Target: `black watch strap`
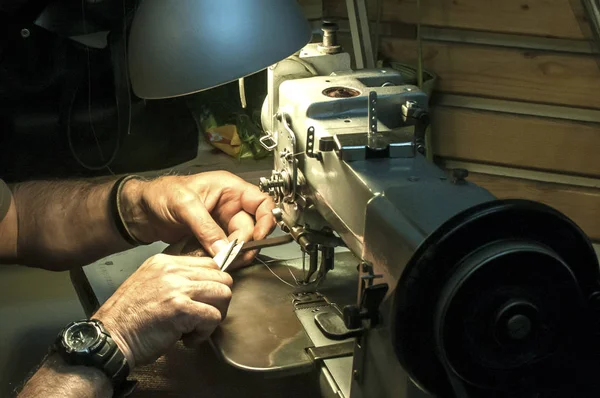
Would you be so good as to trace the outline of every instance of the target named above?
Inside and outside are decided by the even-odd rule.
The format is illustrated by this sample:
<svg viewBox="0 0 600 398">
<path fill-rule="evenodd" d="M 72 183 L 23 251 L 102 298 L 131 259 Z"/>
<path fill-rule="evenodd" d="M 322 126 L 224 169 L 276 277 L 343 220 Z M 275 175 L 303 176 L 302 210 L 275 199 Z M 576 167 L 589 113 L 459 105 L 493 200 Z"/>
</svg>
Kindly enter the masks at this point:
<svg viewBox="0 0 600 398">
<path fill-rule="evenodd" d="M 117 386 L 125 380 L 129 374 L 129 366 L 122 352 L 109 334 L 105 332 L 106 334 L 106 341 L 94 355 L 90 357 L 90 365 L 102 369 L 107 376 L 111 379 L 113 386 Z"/>
<path fill-rule="evenodd" d="M 115 397 L 125 397 L 132 393 L 137 383 L 137 381 L 127 381 L 130 370 L 128 363 L 123 353 L 104 326 L 100 320 L 91 319 L 72 323 L 62 331 L 58 338 L 56 349 L 66 362 L 72 365 L 80 365 L 93 367 L 102 371 L 108 377 L 112 384 Z M 78 323 L 90 323 L 101 330 L 101 336 L 90 351 L 84 354 L 68 352 L 63 343 L 63 335 L 69 327 Z"/>
</svg>

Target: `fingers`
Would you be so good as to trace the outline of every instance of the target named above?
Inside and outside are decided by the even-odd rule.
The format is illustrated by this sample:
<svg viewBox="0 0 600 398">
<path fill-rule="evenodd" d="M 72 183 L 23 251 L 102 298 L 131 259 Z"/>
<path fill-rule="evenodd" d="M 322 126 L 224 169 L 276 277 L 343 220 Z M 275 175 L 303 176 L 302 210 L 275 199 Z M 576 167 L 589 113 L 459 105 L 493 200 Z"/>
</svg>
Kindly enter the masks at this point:
<svg viewBox="0 0 600 398">
<path fill-rule="evenodd" d="M 245 211 L 240 211 L 233 216 L 229 221 L 227 229 L 229 233 L 229 240 L 235 239 L 246 242 L 252 240 L 253 238 L 255 226 L 253 217 Z"/>
<path fill-rule="evenodd" d="M 212 217 L 200 199 L 195 195 L 189 195 L 186 199 L 178 201 L 175 213 L 180 222 L 184 223 L 191 229 L 192 233 L 196 236 L 202 247 L 207 248 L 212 256 L 215 255 L 227 245 L 227 238 L 225 233 Z"/>
<path fill-rule="evenodd" d="M 241 197 L 241 205 L 244 211 L 255 216 L 256 222 L 254 229 L 254 239 L 262 239 L 271 233 L 276 224 L 272 212 L 275 206 L 272 198 L 259 190 L 258 187 L 249 184 L 249 187 L 244 192 Z"/>
<path fill-rule="evenodd" d="M 187 267 L 202 268 L 206 268 L 218 270 L 218 266 L 211 258 L 207 257 L 185 256 L 159 254 L 154 256 L 153 257 L 153 262 L 160 265 L 177 265 Z"/>
<path fill-rule="evenodd" d="M 260 191 L 258 187 L 245 181 L 229 173 L 216 173 L 205 177 L 214 185 L 224 189 L 214 205 L 207 204 L 212 214 L 219 222 L 222 227 L 227 229 L 229 235 L 237 231 L 238 239 L 246 241 L 253 239 L 262 239 L 272 232 L 276 224 L 272 211 L 275 206 L 273 199 L 268 195 Z M 211 247 L 207 244 L 214 241 L 209 238 L 202 238 L 199 233 L 193 230 L 205 248 Z M 204 212 L 202 216 L 204 218 L 207 212 L 206 207 L 203 207 Z M 217 251 L 211 253 L 214 257 Z M 222 240 L 224 235 L 220 235 Z M 211 222 L 216 225 L 215 221 Z"/>
<path fill-rule="evenodd" d="M 230 289 L 233 285 L 233 280 L 230 274 L 217 270 L 202 268 L 195 269 L 188 269 L 185 273 L 188 278 L 189 279 L 195 282 L 208 282 L 221 284 Z"/>
<path fill-rule="evenodd" d="M 240 199 L 242 208 L 248 213 L 257 215 L 261 211 L 266 211 L 270 212 L 274 206 L 273 200 L 268 194 L 261 192 L 259 188 L 252 184 L 245 182 L 243 191 L 242 191 Z"/>
<path fill-rule="evenodd" d="M 276 225 L 273 215 L 269 211 L 269 214 L 265 214 L 256 217 L 256 224 L 253 233 L 253 239 L 258 240 L 263 239 L 272 233 Z"/>
<path fill-rule="evenodd" d="M 178 315 L 176 318 L 178 328 L 182 334 L 193 333 L 206 334 L 210 335 L 223 320 L 222 311 L 211 305 L 204 303 L 191 300 L 183 301 L 178 310 Z"/>
<path fill-rule="evenodd" d="M 175 256 L 157 255 L 167 257 L 156 260 L 166 265 L 164 267 L 165 272 L 178 274 L 187 278 L 193 281 L 206 281 L 217 282 L 231 288 L 233 284 L 231 276 L 227 273 L 220 271 L 217 264 L 211 258 L 203 257 L 179 256 Z"/>
<path fill-rule="evenodd" d="M 190 292 L 190 298 L 197 302 L 207 304 L 219 310 L 221 320 L 225 319 L 232 294 L 230 287 L 222 283 L 211 281 L 201 281 L 193 284 L 193 291 Z"/>
<path fill-rule="evenodd" d="M 208 253 L 200 244 L 195 236 L 190 236 L 183 239 L 176 243 L 170 245 L 161 253 L 177 256 L 206 257 L 210 257 Z"/>
<path fill-rule="evenodd" d="M 185 347 L 193 349 L 198 348 L 202 344 L 210 337 L 211 333 L 205 332 L 201 333 L 197 333 L 189 333 L 182 336 L 182 341 Z"/>
<path fill-rule="evenodd" d="M 217 265 L 211 258 L 201 257 L 173 256 L 162 254 L 157 254 L 150 259 L 135 273 L 140 273 L 144 274 L 145 270 L 149 267 L 155 271 L 150 274 L 150 279 L 163 279 L 167 278 L 175 288 L 182 286 L 183 281 L 176 278 L 183 278 L 195 282 L 207 281 L 220 283 L 231 289 L 233 282 L 232 277 L 227 273 L 220 271 Z M 124 284 L 128 284 L 129 279 Z"/>
</svg>

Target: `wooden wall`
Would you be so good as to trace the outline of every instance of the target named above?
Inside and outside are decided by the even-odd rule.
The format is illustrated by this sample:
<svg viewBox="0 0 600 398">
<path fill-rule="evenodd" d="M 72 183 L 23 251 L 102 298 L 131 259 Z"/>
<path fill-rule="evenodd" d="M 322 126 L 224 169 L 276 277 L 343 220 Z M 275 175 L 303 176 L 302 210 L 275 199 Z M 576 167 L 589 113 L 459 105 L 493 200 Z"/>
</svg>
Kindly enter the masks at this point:
<svg viewBox="0 0 600 398">
<path fill-rule="evenodd" d="M 433 109 L 433 136 L 436 161 L 444 167 L 464 167 L 471 171 L 470 180 L 485 187 L 500 198 L 525 198 L 543 202 L 564 212 L 582 227 L 593 240 L 600 243 L 600 58 L 593 54 L 592 46 L 586 39 L 589 35 L 582 8 L 571 6 L 580 4 L 575 0 L 421 0 L 421 14 L 424 66 L 439 76 Z M 416 65 L 417 51 L 415 36 L 418 14 L 415 0 L 383 0 L 379 59 L 399 61 Z M 341 27 L 347 26 L 346 0 L 322 0 L 322 16 L 337 19 Z M 370 15 L 375 16 L 376 0 L 368 0 Z M 315 0 L 298 0 L 305 5 L 312 3 L 312 18 L 315 18 Z"/>
</svg>

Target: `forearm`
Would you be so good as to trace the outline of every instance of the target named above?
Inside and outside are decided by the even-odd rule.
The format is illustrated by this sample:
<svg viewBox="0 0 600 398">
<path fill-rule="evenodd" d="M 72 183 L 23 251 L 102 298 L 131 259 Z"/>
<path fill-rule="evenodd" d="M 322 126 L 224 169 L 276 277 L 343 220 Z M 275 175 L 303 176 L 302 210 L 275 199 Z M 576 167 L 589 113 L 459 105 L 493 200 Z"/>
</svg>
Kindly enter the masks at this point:
<svg viewBox="0 0 600 398">
<path fill-rule="evenodd" d="M 110 193 L 115 181 L 36 181 L 19 184 L 12 188 L 18 222 L 17 255 L 17 262 L 21 264 L 32 265 L 53 270 L 64 270 L 74 266 L 84 265 L 105 256 L 131 247 L 118 232 L 110 209 L 109 200 Z"/>
<path fill-rule="evenodd" d="M 46 398 L 61 397 L 72 398 L 103 397 L 112 397 L 113 393 L 113 388 L 107 376 L 101 371 L 94 368 L 82 366 L 72 366 L 65 363 L 59 356 L 55 354 L 49 357 L 40 368 L 26 384 L 22 391 L 18 396 L 20 398 L 27 398 L 42 397 Z"/>
</svg>

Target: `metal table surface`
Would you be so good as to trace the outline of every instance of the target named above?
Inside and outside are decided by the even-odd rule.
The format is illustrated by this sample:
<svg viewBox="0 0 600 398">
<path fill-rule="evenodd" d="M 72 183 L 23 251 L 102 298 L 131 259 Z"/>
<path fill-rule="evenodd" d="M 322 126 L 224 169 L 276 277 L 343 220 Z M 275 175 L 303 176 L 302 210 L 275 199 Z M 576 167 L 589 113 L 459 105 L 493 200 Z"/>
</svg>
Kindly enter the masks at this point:
<svg viewBox="0 0 600 398">
<path fill-rule="evenodd" d="M 233 295 L 227 318 L 212 337 L 212 342 L 227 362 L 239 368 L 254 371 L 288 374 L 312 369 L 313 365 L 305 351 L 312 343 L 294 312 L 291 295 L 296 289 L 283 283 L 274 276 L 265 265 L 258 264 L 238 271 L 233 275 L 234 279 Z M 317 290 L 329 300 L 341 307 L 355 302 L 357 281 L 356 269 L 358 262 L 349 251 L 336 254 L 335 268 Z M 290 271 L 300 276 L 302 263 L 301 257 L 286 261 L 273 260 L 269 265 L 275 274 L 293 284 L 293 280 Z"/>
</svg>

